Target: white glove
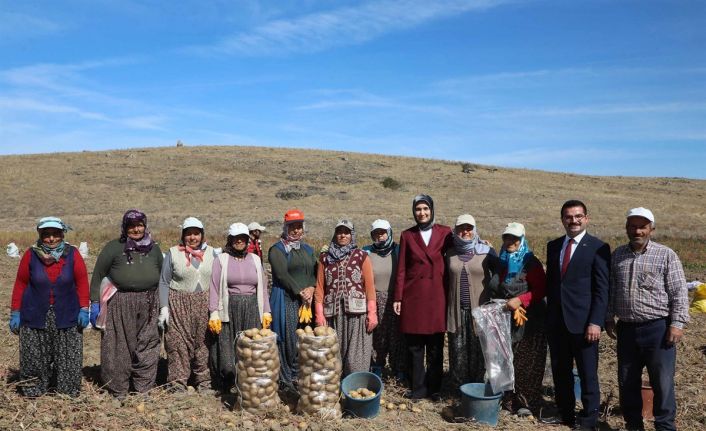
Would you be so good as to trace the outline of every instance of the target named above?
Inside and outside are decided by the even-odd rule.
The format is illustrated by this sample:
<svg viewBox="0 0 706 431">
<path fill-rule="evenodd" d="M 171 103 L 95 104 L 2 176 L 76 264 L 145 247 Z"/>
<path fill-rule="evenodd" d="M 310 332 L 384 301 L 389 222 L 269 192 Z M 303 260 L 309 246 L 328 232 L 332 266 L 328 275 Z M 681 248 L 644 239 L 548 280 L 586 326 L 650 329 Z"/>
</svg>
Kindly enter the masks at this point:
<svg viewBox="0 0 706 431">
<path fill-rule="evenodd" d="M 164 331 L 168 325 L 169 323 L 169 310 L 167 306 L 163 306 L 165 307 L 161 307 L 160 312 L 158 319 L 158 326 L 160 330 Z"/>
</svg>

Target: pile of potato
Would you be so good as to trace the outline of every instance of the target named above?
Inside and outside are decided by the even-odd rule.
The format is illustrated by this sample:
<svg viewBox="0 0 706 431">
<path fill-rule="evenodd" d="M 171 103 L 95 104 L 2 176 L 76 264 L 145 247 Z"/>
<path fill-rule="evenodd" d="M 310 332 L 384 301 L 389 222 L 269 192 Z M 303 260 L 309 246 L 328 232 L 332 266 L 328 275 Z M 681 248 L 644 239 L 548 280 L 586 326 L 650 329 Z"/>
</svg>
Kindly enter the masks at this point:
<svg viewBox="0 0 706 431">
<path fill-rule="evenodd" d="M 240 405 L 244 410 L 253 413 L 258 413 L 274 407 L 280 402 L 277 392 L 280 366 L 279 354 L 276 342 L 276 334 L 269 329 L 259 329 L 253 328 L 242 332 L 236 342 L 237 370 L 237 386 L 241 396 Z"/>
<path fill-rule="evenodd" d="M 318 415 L 328 418 L 341 418 L 341 410 L 339 402 L 340 396 L 340 381 L 342 369 L 342 364 L 340 358 L 340 350 L 335 330 L 330 327 L 319 326 L 314 329 L 308 326 L 303 329 L 297 329 L 297 333 L 299 344 L 299 385 L 300 397 L 298 407 L 300 411 L 304 413 Z"/>
<path fill-rule="evenodd" d="M 372 391 L 367 388 L 358 388 L 360 389 L 352 390 L 347 394 L 351 397 L 350 398 L 362 400 L 371 398 L 375 396 L 376 394 L 377 393 Z"/>
</svg>

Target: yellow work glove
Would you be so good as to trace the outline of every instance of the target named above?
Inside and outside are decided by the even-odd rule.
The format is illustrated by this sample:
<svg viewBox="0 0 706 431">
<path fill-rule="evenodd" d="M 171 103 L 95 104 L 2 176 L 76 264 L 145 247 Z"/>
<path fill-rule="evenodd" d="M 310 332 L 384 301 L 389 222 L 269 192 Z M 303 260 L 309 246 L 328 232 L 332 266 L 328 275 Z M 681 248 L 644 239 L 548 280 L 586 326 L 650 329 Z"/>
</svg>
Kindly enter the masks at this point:
<svg viewBox="0 0 706 431">
<path fill-rule="evenodd" d="M 211 312 L 208 324 L 208 327 L 211 332 L 215 334 L 220 334 L 222 328 L 222 324 L 218 311 L 215 311 Z"/>
<path fill-rule="evenodd" d="M 262 323 L 262 327 L 265 329 L 269 329 L 272 322 L 272 317 L 270 313 L 264 312 L 266 313 L 263 313 Z"/>
<path fill-rule="evenodd" d="M 525 309 L 521 306 L 514 311 L 513 318 L 515 322 L 516 326 L 523 326 L 528 319 L 525 313 L 526 313 Z"/>
<path fill-rule="evenodd" d="M 311 322 L 313 316 L 310 305 L 306 304 L 303 304 L 299 309 L 298 316 L 299 314 L 299 323 L 302 323 L 307 324 Z"/>
</svg>

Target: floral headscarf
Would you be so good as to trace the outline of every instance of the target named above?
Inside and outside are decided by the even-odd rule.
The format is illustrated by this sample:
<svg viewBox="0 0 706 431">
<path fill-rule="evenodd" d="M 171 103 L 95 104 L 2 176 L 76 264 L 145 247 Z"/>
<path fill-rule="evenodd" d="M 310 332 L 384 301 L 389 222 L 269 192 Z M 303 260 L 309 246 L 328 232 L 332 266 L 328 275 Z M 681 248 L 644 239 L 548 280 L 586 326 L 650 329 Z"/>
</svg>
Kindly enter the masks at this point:
<svg viewBox="0 0 706 431">
<path fill-rule="evenodd" d="M 124 248 L 124 252 L 127 256 L 128 264 L 133 262 L 132 252 L 136 252 L 143 255 L 149 254 L 154 244 L 147 222 L 147 216 L 142 212 L 136 209 L 131 209 L 126 212 L 122 218 L 120 242 L 125 243 Z M 132 222 L 141 222 L 145 225 L 144 235 L 140 240 L 136 241 L 130 238 L 127 234 L 127 227 Z"/>
</svg>

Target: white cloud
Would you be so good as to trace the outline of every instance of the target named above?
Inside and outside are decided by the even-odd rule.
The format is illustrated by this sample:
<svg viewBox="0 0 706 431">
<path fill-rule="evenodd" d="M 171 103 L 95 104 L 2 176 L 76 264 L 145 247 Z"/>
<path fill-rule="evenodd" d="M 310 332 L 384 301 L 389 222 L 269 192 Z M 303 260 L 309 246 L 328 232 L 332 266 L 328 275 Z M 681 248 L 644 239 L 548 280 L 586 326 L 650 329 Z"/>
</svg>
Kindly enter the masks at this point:
<svg viewBox="0 0 706 431">
<path fill-rule="evenodd" d="M 416 0 L 386 0 L 366 3 L 355 7 L 345 7 L 326 12 L 313 13 L 296 18 L 271 21 L 250 31 L 238 33 L 223 39 L 211 45 L 189 47 L 187 51 L 203 54 L 224 54 L 265 55 L 295 52 L 315 52 L 338 46 L 357 44 L 371 40 L 388 33 L 404 30 L 436 20 L 476 10 L 483 10 L 507 3 L 509 0 L 454 0 L 438 1 Z"/>
<path fill-rule="evenodd" d="M 4 11 L 0 11 L 0 43 L 5 42 L 30 38 L 56 33 L 64 29 L 64 25 L 46 18 L 17 12 Z"/>
<path fill-rule="evenodd" d="M 321 95 L 323 100 L 319 100 L 314 102 L 297 106 L 295 110 L 328 110 L 358 108 L 369 108 L 392 109 L 437 114 L 448 114 L 449 110 L 443 107 L 431 106 L 405 102 L 390 98 L 379 96 L 368 92 L 357 90 L 320 90 L 313 93 L 316 95 Z"/>
</svg>

